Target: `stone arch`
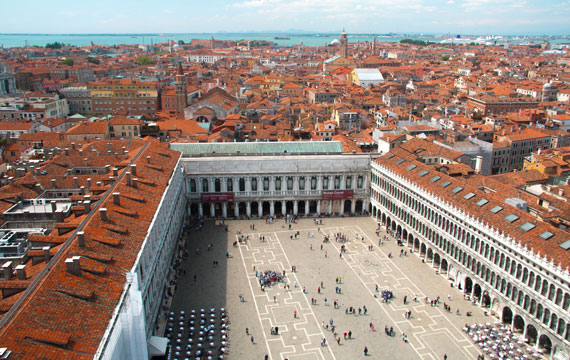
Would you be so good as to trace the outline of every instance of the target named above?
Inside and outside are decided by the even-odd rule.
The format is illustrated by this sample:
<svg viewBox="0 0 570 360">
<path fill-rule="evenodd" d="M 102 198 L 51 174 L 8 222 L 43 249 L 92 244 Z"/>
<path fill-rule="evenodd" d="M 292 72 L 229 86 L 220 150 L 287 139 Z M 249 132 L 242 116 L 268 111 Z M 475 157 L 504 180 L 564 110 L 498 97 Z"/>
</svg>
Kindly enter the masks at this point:
<svg viewBox="0 0 570 360">
<path fill-rule="evenodd" d="M 441 263 L 441 268 L 440 273 L 443 274 L 447 274 L 448 270 L 448 261 L 444 258 L 442 258 Z"/>
<path fill-rule="evenodd" d="M 471 278 L 470 277 L 466 277 L 465 279 L 465 283 L 464 290 L 465 294 L 471 294 L 473 290 L 473 282 Z"/>
<path fill-rule="evenodd" d="M 483 291 L 481 301 L 481 306 L 489 308 L 491 304 L 491 300 L 488 291 Z"/>
<path fill-rule="evenodd" d="M 501 306 L 500 302 L 498 298 L 494 298 L 491 303 L 491 312 L 495 314 L 496 314 L 500 311 L 501 307 Z"/>
<path fill-rule="evenodd" d="M 547 335 L 544 334 L 540 336 L 538 340 L 538 344 L 539 348 L 543 349 L 544 353 L 544 354 L 548 355 L 551 353 L 552 349 L 552 343 L 550 339 Z"/>
<path fill-rule="evenodd" d="M 513 319 L 513 314 L 511 309 L 507 306 L 503 307 L 501 318 L 502 322 L 507 324 L 511 324 Z"/>
<path fill-rule="evenodd" d="M 528 324 L 526 328 L 526 340 L 528 340 L 528 344 L 531 345 L 531 346 L 536 344 L 537 342 L 538 333 L 537 330 L 534 325 L 530 324 Z"/>
<path fill-rule="evenodd" d="M 519 315 L 515 315 L 513 321 L 512 331 L 520 333 L 524 332 L 525 326 L 525 322 L 523 318 Z"/>
</svg>

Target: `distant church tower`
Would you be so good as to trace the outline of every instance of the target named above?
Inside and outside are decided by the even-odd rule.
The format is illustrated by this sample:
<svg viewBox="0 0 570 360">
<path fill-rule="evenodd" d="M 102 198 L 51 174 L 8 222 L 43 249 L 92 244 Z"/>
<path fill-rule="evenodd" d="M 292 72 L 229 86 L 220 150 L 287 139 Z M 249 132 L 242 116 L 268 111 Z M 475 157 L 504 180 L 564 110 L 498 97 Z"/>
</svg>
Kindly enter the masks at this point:
<svg viewBox="0 0 570 360">
<path fill-rule="evenodd" d="M 340 56 L 347 58 L 348 56 L 348 44 L 347 35 L 343 27 L 343 30 L 340 36 Z"/>
<path fill-rule="evenodd" d="M 175 87 L 175 91 L 176 111 L 178 115 L 183 114 L 185 109 L 187 105 L 187 97 L 186 80 L 182 66 L 181 62 L 179 62 L 176 76 Z"/>
<path fill-rule="evenodd" d="M 372 51 L 372 55 L 376 55 L 376 36 L 373 37 Z"/>
</svg>

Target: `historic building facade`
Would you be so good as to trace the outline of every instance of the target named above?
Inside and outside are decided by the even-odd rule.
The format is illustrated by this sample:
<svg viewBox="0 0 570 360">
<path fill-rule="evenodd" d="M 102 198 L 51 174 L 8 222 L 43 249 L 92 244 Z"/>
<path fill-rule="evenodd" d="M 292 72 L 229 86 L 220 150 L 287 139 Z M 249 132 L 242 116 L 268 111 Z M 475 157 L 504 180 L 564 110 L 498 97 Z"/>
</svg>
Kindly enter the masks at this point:
<svg viewBox="0 0 570 360">
<path fill-rule="evenodd" d="M 398 233 L 405 246 L 412 248 L 425 262 L 434 266 L 437 272 L 446 276 L 452 285 L 457 287 L 472 298 L 474 303 L 487 308 L 516 331 L 521 332 L 529 342 L 542 349 L 554 359 L 568 359 L 570 352 L 570 294 L 567 250 L 570 246 L 565 232 L 536 220 L 532 215 L 499 201 L 493 195 L 469 186 L 463 181 L 438 172 L 434 168 L 414 160 L 396 150 L 372 162 L 371 198 L 372 214 L 378 221 Z"/>
<path fill-rule="evenodd" d="M 182 160 L 186 175 L 186 185 L 190 215 L 212 217 L 260 217 L 294 215 L 306 216 L 311 215 L 335 215 L 368 213 L 369 206 L 370 156 L 353 154 L 330 153 L 332 147 L 339 148 L 335 142 L 325 142 L 320 152 L 306 153 L 295 153 L 296 143 L 283 143 L 289 150 L 288 155 L 277 155 L 271 150 L 264 154 L 236 155 L 217 151 L 215 156 L 211 151 L 203 149 L 205 144 L 177 144 L 186 147 L 200 147 L 202 151 L 213 156 L 184 156 Z M 250 144 L 246 143 L 230 143 L 226 147 L 239 148 L 238 153 L 245 154 Z M 276 146 L 270 143 L 261 143 L 265 148 Z M 225 144 L 215 144 L 218 149 Z"/>
</svg>

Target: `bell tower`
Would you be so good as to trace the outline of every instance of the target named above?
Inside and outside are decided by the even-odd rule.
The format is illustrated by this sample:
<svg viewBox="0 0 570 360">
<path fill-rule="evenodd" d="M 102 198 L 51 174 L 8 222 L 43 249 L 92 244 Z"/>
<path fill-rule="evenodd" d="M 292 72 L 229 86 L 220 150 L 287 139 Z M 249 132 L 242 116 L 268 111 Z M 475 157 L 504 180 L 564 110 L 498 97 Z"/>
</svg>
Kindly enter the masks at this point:
<svg viewBox="0 0 570 360">
<path fill-rule="evenodd" d="M 347 58 L 348 56 L 348 44 L 347 35 L 344 28 L 341 34 L 340 35 L 340 56 Z"/>
<path fill-rule="evenodd" d="M 187 97 L 186 80 L 182 66 L 181 62 L 179 62 L 176 76 L 175 85 L 175 90 L 176 112 L 179 115 L 184 114 L 184 110 L 187 105 Z"/>
</svg>

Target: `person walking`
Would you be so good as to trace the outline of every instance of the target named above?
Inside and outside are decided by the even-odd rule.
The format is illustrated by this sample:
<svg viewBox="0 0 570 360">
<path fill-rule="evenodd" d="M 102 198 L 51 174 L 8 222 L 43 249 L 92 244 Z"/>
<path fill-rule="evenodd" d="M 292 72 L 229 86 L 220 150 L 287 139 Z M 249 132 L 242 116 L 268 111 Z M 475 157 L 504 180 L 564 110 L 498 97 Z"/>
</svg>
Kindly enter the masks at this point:
<svg viewBox="0 0 570 360">
<path fill-rule="evenodd" d="M 368 349 L 365 345 L 363 352 L 364 352 L 364 356 L 368 356 Z"/>
<path fill-rule="evenodd" d="M 252 337 L 250 339 L 252 344 L 254 344 L 254 336 L 250 336 Z"/>
<path fill-rule="evenodd" d="M 246 326 L 246 330 L 245 328 L 246 335 L 249 335 L 249 330 Z"/>
</svg>

